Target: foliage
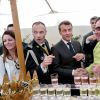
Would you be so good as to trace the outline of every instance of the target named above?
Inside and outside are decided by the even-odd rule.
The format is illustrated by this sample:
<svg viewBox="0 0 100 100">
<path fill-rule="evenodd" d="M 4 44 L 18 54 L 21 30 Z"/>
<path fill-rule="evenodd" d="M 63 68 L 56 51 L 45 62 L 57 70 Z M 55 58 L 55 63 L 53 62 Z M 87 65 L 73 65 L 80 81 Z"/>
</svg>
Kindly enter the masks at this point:
<svg viewBox="0 0 100 100">
<path fill-rule="evenodd" d="M 82 35 L 73 35 L 72 39 L 75 40 L 79 40 L 81 36 Z"/>
</svg>

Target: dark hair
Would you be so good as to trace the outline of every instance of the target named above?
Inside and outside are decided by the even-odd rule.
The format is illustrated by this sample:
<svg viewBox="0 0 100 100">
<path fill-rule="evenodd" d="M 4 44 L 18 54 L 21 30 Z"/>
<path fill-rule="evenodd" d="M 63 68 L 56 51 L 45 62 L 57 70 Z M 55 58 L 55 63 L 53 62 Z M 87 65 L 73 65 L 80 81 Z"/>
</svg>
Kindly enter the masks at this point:
<svg viewBox="0 0 100 100">
<path fill-rule="evenodd" d="M 5 47 L 3 39 L 4 35 L 8 35 L 15 39 L 15 33 L 12 31 L 8 30 L 4 32 L 2 36 L 3 49 L 4 56 L 3 57 L 5 62 L 5 58 L 9 55 L 9 53 L 6 47 Z M 17 48 L 16 50 L 16 56 L 17 54 Z"/>
<path fill-rule="evenodd" d="M 90 18 L 90 22 L 93 20 L 95 20 L 99 17 L 96 16 L 94 16 Z"/>
<path fill-rule="evenodd" d="M 62 21 L 58 26 L 59 31 L 61 31 L 61 25 L 71 25 L 72 27 L 72 23 L 69 21 Z"/>
<path fill-rule="evenodd" d="M 46 27 L 44 23 L 40 21 L 36 21 L 38 22 L 34 22 L 32 25 L 32 28 L 35 24 L 36 25 L 42 24 L 45 28 Z"/>
<path fill-rule="evenodd" d="M 8 24 L 7 29 L 10 27 L 11 27 L 15 26 L 12 24 Z"/>
</svg>

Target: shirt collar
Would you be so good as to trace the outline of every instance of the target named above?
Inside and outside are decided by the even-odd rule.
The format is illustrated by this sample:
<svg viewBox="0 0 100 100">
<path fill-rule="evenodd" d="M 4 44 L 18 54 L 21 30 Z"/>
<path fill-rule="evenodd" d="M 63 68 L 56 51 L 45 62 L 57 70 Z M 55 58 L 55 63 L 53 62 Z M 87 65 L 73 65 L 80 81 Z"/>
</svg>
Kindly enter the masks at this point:
<svg viewBox="0 0 100 100">
<path fill-rule="evenodd" d="M 71 42 L 71 40 L 69 41 L 67 41 L 63 39 L 61 40 L 66 44 L 69 42 Z"/>
<path fill-rule="evenodd" d="M 95 34 L 95 31 L 93 31 L 93 34 Z"/>
<path fill-rule="evenodd" d="M 45 47 L 45 43 L 42 43 L 38 45 L 43 46 L 44 45 Z"/>
</svg>

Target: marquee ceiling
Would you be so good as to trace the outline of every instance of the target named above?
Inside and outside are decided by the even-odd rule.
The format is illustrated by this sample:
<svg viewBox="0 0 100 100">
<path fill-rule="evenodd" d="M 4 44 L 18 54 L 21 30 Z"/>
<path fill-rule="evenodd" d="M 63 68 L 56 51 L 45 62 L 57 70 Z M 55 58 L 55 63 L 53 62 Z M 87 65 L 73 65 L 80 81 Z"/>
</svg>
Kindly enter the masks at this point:
<svg viewBox="0 0 100 100">
<path fill-rule="evenodd" d="M 75 25 L 89 25 L 89 21 L 90 17 L 95 16 L 99 16 L 99 11 L 100 7 L 98 2 L 100 1 L 98 0 L 16 0 L 17 4 L 18 12 L 19 17 L 20 27 L 25 28 L 31 27 L 31 26 L 33 22 L 38 20 L 43 21 L 46 25 L 50 26 L 57 25 L 60 21 L 65 20 L 69 20 Z M 0 5 L 0 29 L 5 27 L 10 23 L 12 23 L 12 18 L 11 13 L 10 4 L 9 0 L 1 0 Z"/>
</svg>

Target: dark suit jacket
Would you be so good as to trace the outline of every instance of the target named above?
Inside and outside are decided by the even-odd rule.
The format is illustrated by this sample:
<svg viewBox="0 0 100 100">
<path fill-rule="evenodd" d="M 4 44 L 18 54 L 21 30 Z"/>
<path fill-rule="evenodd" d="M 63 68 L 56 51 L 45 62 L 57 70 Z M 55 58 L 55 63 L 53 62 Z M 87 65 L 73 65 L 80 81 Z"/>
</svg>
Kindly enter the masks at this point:
<svg viewBox="0 0 100 100">
<path fill-rule="evenodd" d="M 93 35 L 93 34 L 92 30 L 90 33 L 86 34 L 83 38 L 83 44 L 82 42 L 83 51 L 86 56 L 85 63 L 84 61 L 84 66 L 87 67 L 92 63 L 93 63 L 93 50 L 96 45 L 97 41 L 98 40 L 93 41 L 89 41 L 91 42 L 87 44 L 86 41 L 87 37 Z"/>
<path fill-rule="evenodd" d="M 63 83 L 63 84 L 67 83 L 72 84 L 74 83 L 74 80 L 72 74 L 72 70 L 77 68 L 81 67 L 81 66 L 80 62 L 75 60 L 75 59 L 72 58 L 73 56 L 70 51 L 66 44 L 61 40 L 61 41 L 56 44 L 56 45 L 52 47 L 52 52 L 55 57 L 54 61 L 53 62 L 54 71 L 58 73 L 59 77 L 59 83 Z M 76 41 L 72 41 L 72 44 L 75 51 L 75 55 L 77 53 L 81 53 L 82 51 L 82 49 L 80 43 Z"/>
<path fill-rule="evenodd" d="M 43 83 L 47 84 L 51 83 L 50 75 L 49 72 L 50 74 L 49 70 L 48 72 L 44 74 L 40 66 L 41 65 L 37 66 L 31 55 L 30 54 L 26 63 L 26 67 L 27 71 L 29 71 L 32 78 L 34 71 L 35 68 L 37 71 L 39 82 L 43 84 Z M 30 43 L 32 44 L 32 48 L 31 48 L 28 46 L 26 47 L 24 51 L 25 56 L 25 58 L 28 50 L 33 50 L 36 56 L 39 63 L 39 64 L 43 61 L 44 57 L 44 52 L 47 56 L 48 55 L 40 45 L 38 45 L 34 40 Z M 49 45 L 47 41 L 45 41 L 45 43 L 49 53 L 50 53 L 50 49 Z"/>
</svg>

